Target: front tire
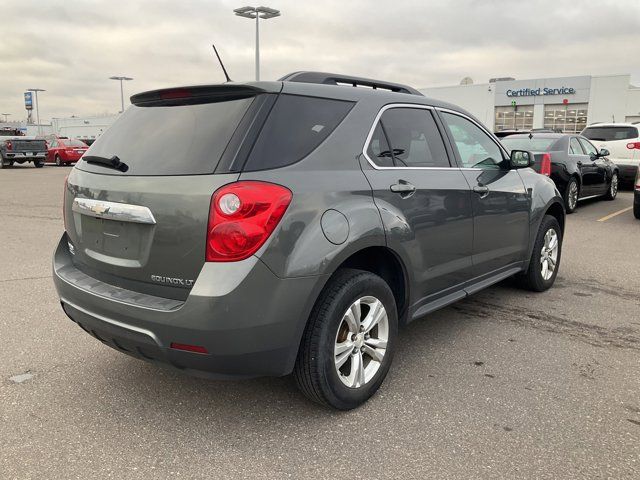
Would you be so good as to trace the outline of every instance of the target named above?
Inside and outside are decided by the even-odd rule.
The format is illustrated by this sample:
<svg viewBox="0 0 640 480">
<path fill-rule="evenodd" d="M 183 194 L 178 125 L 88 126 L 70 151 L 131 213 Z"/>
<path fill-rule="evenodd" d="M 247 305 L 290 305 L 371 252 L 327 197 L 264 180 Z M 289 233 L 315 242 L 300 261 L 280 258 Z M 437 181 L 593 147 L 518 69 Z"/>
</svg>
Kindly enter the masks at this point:
<svg viewBox="0 0 640 480">
<path fill-rule="evenodd" d="M 38 159 L 40 160 L 34 160 L 34 166 L 37 168 L 42 168 L 44 165 L 44 160 L 42 159 Z"/>
<path fill-rule="evenodd" d="M 560 264 L 562 245 L 562 232 L 558 222 L 555 217 L 549 215 L 545 215 L 539 228 L 534 245 L 533 250 L 528 269 L 520 278 L 521 286 L 529 290 L 540 292 L 547 290 L 552 286 L 556 278 Z"/>
<path fill-rule="evenodd" d="M 572 176 L 566 186 L 563 197 L 564 200 L 566 213 L 569 214 L 574 212 L 577 206 L 577 202 L 579 197 L 579 187 L 577 179 Z"/>
<path fill-rule="evenodd" d="M 392 291 L 383 279 L 369 272 L 352 269 L 344 269 L 338 271 L 326 286 L 315 305 L 304 333 L 294 369 L 294 377 L 299 388 L 312 401 L 341 410 L 353 409 L 368 400 L 378 389 L 386 376 L 391 364 L 397 336 L 397 309 Z"/>
<path fill-rule="evenodd" d="M 62 166 L 62 162 L 60 157 L 57 153 L 55 156 L 55 163 L 58 167 Z"/>
<path fill-rule="evenodd" d="M 614 172 L 611 179 L 607 193 L 603 196 L 607 200 L 613 200 L 617 197 L 619 183 L 618 174 Z"/>
</svg>

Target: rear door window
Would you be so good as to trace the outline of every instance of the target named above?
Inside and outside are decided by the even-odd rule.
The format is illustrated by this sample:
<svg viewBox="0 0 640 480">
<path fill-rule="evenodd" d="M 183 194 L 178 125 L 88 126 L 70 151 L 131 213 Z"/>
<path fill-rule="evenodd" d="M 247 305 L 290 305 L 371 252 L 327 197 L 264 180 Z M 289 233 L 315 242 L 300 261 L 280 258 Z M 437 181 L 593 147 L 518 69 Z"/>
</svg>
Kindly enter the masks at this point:
<svg viewBox="0 0 640 480">
<path fill-rule="evenodd" d="M 402 107 L 388 109 L 382 115 L 380 121 L 383 130 L 386 134 L 392 155 L 392 166 L 401 167 L 450 167 L 449 161 L 443 141 L 432 114 L 429 110 L 417 108 L 406 108 Z M 371 159 L 379 165 L 389 166 L 389 155 L 388 154 Z"/>
<path fill-rule="evenodd" d="M 582 135 L 591 140 L 602 141 L 610 141 L 634 139 L 639 137 L 638 131 L 637 127 L 623 126 L 618 127 L 614 126 L 603 127 L 594 126 L 592 127 L 587 127 L 582 133 Z"/>
<path fill-rule="evenodd" d="M 303 159 L 319 146 L 334 130 L 341 123 L 353 106 L 354 102 L 314 97 L 281 94 L 276 102 L 260 133 L 244 167 L 244 171 L 253 171 L 278 168 L 293 164 Z"/>
<path fill-rule="evenodd" d="M 576 155 L 584 155 L 584 152 L 577 138 L 575 137 L 571 137 L 570 142 L 570 153 Z"/>
<path fill-rule="evenodd" d="M 126 173 L 83 161 L 77 168 L 97 173 L 117 175 L 179 175 L 212 174 L 231 137 L 254 98 L 240 99 L 203 104 L 170 106 L 133 106 L 126 110 L 92 145 L 85 155 L 110 158 L 115 155 L 129 167 Z"/>
</svg>

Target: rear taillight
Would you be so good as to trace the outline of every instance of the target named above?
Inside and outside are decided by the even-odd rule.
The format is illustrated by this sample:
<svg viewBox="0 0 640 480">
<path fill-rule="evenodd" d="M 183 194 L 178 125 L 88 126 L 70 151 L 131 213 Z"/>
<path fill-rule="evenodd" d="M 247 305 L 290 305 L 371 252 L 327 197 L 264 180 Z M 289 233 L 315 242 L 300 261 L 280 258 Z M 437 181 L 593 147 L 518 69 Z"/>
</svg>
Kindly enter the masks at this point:
<svg viewBox="0 0 640 480">
<path fill-rule="evenodd" d="M 213 262 L 226 262 L 243 260 L 256 252 L 265 242 L 279 223 L 290 203 L 292 196 L 291 192 L 286 188 L 275 184 L 256 181 L 242 181 L 222 187 L 214 193 L 211 202 L 207 234 L 206 253 L 206 261 Z"/>
<path fill-rule="evenodd" d="M 640 149 L 640 142 L 632 142 L 627 144 L 627 149 Z"/>
<path fill-rule="evenodd" d="M 10 140 L 6 140 L 5 143 L 7 151 L 8 150 L 12 150 L 12 142 Z"/>
<path fill-rule="evenodd" d="M 62 207 L 63 219 L 65 231 L 68 231 L 67 227 L 66 216 L 66 195 L 68 187 L 68 174 L 65 178 L 64 183 L 64 187 L 62 201 Z"/>
<path fill-rule="evenodd" d="M 545 153 L 543 154 L 542 154 L 540 170 L 540 174 L 547 176 L 550 176 L 551 172 L 551 156 L 549 153 Z"/>
</svg>

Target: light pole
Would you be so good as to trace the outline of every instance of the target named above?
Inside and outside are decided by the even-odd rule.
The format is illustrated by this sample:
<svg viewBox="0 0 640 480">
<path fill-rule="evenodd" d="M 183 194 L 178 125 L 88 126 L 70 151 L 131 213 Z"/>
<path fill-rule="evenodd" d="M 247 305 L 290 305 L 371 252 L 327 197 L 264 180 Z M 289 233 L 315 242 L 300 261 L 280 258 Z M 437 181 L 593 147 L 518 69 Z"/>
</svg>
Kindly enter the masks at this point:
<svg viewBox="0 0 640 480">
<path fill-rule="evenodd" d="M 35 92 L 36 112 L 36 117 L 38 125 L 38 135 L 40 136 L 42 135 L 39 114 L 39 109 L 38 92 L 44 92 L 47 90 L 37 88 L 33 88 L 31 89 L 27 89 L 28 91 Z"/>
<path fill-rule="evenodd" d="M 256 29 L 255 67 L 256 82 L 260 80 L 259 53 L 259 18 L 264 20 L 280 16 L 281 14 L 279 10 L 274 9 L 267 7 L 256 7 L 246 6 L 234 10 L 234 13 L 239 16 L 251 19 L 255 19 Z"/>
<path fill-rule="evenodd" d="M 109 77 L 109 79 L 116 80 L 120 81 L 121 97 L 121 114 L 124 110 L 124 102 L 123 85 L 123 81 L 129 81 L 133 80 L 133 78 L 124 76 L 111 76 L 113 77 Z"/>
<path fill-rule="evenodd" d="M 10 113 L 1 113 L 2 116 L 3 114 L 5 118 L 4 120 L 6 124 L 8 122 L 8 118 L 6 118 L 12 114 Z"/>
</svg>

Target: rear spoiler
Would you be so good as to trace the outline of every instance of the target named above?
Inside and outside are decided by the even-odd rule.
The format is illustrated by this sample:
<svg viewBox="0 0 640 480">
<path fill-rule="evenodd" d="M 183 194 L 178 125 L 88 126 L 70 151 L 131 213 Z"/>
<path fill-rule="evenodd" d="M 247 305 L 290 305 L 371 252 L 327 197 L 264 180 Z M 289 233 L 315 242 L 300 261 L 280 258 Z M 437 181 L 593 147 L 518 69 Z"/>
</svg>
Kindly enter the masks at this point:
<svg viewBox="0 0 640 480">
<path fill-rule="evenodd" d="M 262 93 L 266 93 L 272 91 L 271 89 L 263 88 L 254 85 L 240 84 L 220 84 L 222 85 L 199 86 L 189 86 L 155 90 L 136 94 L 130 97 L 132 105 L 147 107 L 156 106 L 167 106 L 190 105 L 221 102 L 252 97 Z"/>
</svg>

